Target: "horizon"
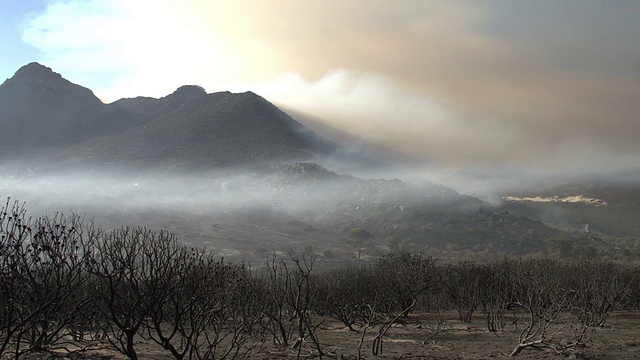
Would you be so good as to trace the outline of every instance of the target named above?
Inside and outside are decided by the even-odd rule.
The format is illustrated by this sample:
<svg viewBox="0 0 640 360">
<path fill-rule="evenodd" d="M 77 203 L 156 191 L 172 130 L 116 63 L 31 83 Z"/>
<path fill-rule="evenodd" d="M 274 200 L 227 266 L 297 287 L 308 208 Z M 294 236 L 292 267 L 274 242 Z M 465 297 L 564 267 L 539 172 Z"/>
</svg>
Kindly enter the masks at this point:
<svg viewBox="0 0 640 360">
<path fill-rule="evenodd" d="M 514 166 L 558 171 L 615 170 L 638 166 L 640 125 L 635 119 L 640 112 L 640 43 L 635 35 L 640 29 L 640 20 L 636 18 L 640 2 L 617 2 L 615 7 L 595 1 L 517 3 L 449 1 L 408 2 L 401 5 L 352 1 L 339 4 L 273 2 L 253 5 L 243 1 L 202 5 L 189 1 L 179 4 L 165 2 L 47 1 L 31 0 L 18 4 L 0 3 L 0 25 L 6 57 L 0 61 L 0 77 L 9 78 L 22 66 L 33 61 L 48 67 L 73 83 L 89 88 L 106 104 L 124 97 L 142 96 L 163 97 L 183 85 L 201 85 L 208 93 L 220 91 L 252 91 L 279 106 L 309 114 L 329 126 L 445 168 L 483 166 Z"/>
</svg>

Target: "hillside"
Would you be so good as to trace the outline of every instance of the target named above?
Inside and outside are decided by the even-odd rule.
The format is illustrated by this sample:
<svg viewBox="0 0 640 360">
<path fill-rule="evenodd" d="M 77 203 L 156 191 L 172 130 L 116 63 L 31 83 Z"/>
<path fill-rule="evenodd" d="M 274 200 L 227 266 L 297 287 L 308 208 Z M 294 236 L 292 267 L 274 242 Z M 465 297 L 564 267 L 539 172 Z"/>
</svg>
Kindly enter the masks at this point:
<svg viewBox="0 0 640 360">
<path fill-rule="evenodd" d="M 445 257 L 447 252 L 471 251 L 492 256 L 502 253 L 522 255 L 540 252 L 550 254 L 556 250 L 555 239 L 562 238 L 571 242 L 579 256 L 580 248 L 594 245 L 594 238 L 589 239 L 581 232 L 567 232 L 546 226 L 541 222 L 518 216 L 471 196 L 463 195 L 450 188 L 439 184 L 406 182 L 398 179 L 363 179 L 333 173 L 315 164 L 294 164 L 282 166 L 268 180 L 273 192 L 272 208 L 295 214 L 299 220 L 319 228 L 326 227 L 341 229 L 344 238 L 349 229 L 357 227 L 365 229 L 373 234 L 376 243 L 383 248 L 433 252 Z M 609 251 L 601 248 L 603 254 Z"/>
<path fill-rule="evenodd" d="M 321 254 L 328 251 L 341 258 L 350 258 L 354 252 L 348 236 L 352 229 L 359 228 L 373 234 L 362 253 L 374 257 L 396 250 L 422 251 L 442 259 L 474 258 L 493 259 L 504 256 L 603 257 L 628 259 L 637 253 L 633 242 L 605 241 L 597 235 L 580 231 L 565 231 L 493 206 L 474 197 L 463 195 L 440 184 L 407 182 L 397 179 L 366 179 L 335 173 L 314 163 L 294 163 L 266 167 L 256 170 L 238 172 L 233 175 L 217 172 L 187 173 L 131 173 L 127 176 L 107 172 L 96 174 L 62 172 L 59 176 L 0 178 L 4 196 L 9 193 L 15 199 L 26 200 L 33 214 L 70 210 L 90 216 L 97 224 L 106 228 L 117 228 L 124 225 L 167 229 L 175 233 L 187 244 L 211 248 L 224 254 L 245 257 L 255 253 L 314 251 Z M 626 249 L 624 254 L 615 249 Z"/>
<path fill-rule="evenodd" d="M 6 80 L 0 87 L 0 125 L 2 129 L 0 140 L 3 158 L 45 148 L 60 147 L 97 137 L 124 131 L 144 122 L 144 118 L 123 110 L 107 106 L 96 97 L 91 90 L 72 83 L 50 69 L 37 63 L 31 63 L 20 68 L 12 78 Z"/>
<path fill-rule="evenodd" d="M 546 185 L 524 191 L 513 191 L 509 194 L 521 196 L 536 196 L 543 199 L 553 197 L 573 197 L 584 201 L 547 202 L 537 201 L 505 201 L 502 207 L 512 212 L 542 221 L 546 223 L 560 228 L 573 229 L 581 229 L 613 236 L 640 237 L 640 229 L 637 222 L 640 217 L 640 185 L 633 182 L 622 182 L 595 180 L 588 181 L 576 181 Z M 598 200 L 589 202 L 583 199 L 591 199 Z"/>
<path fill-rule="evenodd" d="M 604 235 L 618 237 L 639 237 L 640 233 L 637 220 L 640 216 L 640 168 L 631 168 L 615 172 L 601 172 L 595 171 L 573 174 L 569 172 L 540 174 L 522 169 L 485 169 L 481 171 L 471 168 L 462 170 L 449 180 L 452 185 L 482 198 L 488 199 L 495 205 L 514 214 L 531 218 L 557 228 L 593 232 Z"/>
<path fill-rule="evenodd" d="M 172 94 L 156 101 L 151 107 L 152 111 L 145 110 L 149 105 L 142 102 L 133 105 L 130 100 L 126 107 L 119 102 L 113 104 L 153 118 L 150 122 L 126 132 L 82 143 L 65 151 L 64 156 L 71 157 L 76 153 L 106 162 L 132 162 L 136 164 L 149 161 L 154 161 L 175 166 L 195 168 L 225 166 L 268 161 L 283 161 L 299 159 L 311 159 L 315 156 L 329 153 L 334 146 L 305 128 L 264 99 L 253 93 L 233 94 L 228 92 L 208 94 L 195 91 L 196 87 L 181 87 Z"/>
<path fill-rule="evenodd" d="M 261 97 L 253 93 L 234 94 L 226 92 L 208 94 L 199 86 L 183 86 L 171 94 L 159 99 L 147 98 L 122 99 L 110 104 L 104 104 L 88 89 L 70 82 L 48 68 L 32 62 L 18 70 L 15 75 L 0 86 L 0 124 L 3 128 L 0 138 L 5 161 L 46 148 L 44 162 L 61 166 L 119 167 L 174 169 L 196 169 L 276 161 L 307 160 L 333 153 L 336 147 L 333 143 L 317 135 Z"/>
</svg>

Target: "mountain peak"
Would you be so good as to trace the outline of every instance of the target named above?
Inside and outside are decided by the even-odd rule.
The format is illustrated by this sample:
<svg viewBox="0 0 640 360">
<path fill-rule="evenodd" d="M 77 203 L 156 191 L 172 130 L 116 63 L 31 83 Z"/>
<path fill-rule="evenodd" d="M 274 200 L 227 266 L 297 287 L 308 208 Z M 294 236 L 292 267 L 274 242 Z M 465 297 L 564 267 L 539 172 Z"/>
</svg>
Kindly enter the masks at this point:
<svg viewBox="0 0 640 360">
<path fill-rule="evenodd" d="M 243 95 L 249 97 L 253 97 L 262 98 L 262 97 L 252 91 L 246 91 L 242 93 L 239 95 Z"/>
<path fill-rule="evenodd" d="M 73 98 L 92 106 L 97 106 L 103 103 L 89 89 L 73 83 L 64 78 L 58 73 L 54 72 L 51 68 L 40 64 L 36 62 L 32 62 L 19 69 L 12 78 L 6 80 L 1 87 L 7 87 L 3 90 L 15 94 L 19 92 L 31 93 L 32 95 L 36 93 L 41 93 L 47 89 L 52 93 L 47 95 L 52 102 L 54 98 L 66 97 Z"/>
<path fill-rule="evenodd" d="M 198 98 L 208 95 L 203 87 L 195 85 L 182 85 L 172 93 L 171 96 L 179 97 L 183 99 L 189 99 Z"/>
<path fill-rule="evenodd" d="M 20 68 L 12 78 L 6 80 L 0 87 L 0 123 L 2 127 L 0 134 L 0 143 L 5 149 L 12 148 L 19 152 L 57 145 L 89 137 L 90 133 L 96 129 L 105 126 L 98 118 L 98 112 L 103 104 L 90 90 L 81 86 L 70 82 L 51 69 L 36 62 L 32 62 Z"/>
<path fill-rule="evenodd" d="M 31 79 L 62 79 L 61 75 L 55 72 L 50 68 L 40 64 L 36 62 L 32 62 L 20 68 L 15 74 L 13 78 L 16 79 L 26 78 Z"/>
<path fill-rule="evenodd" d="M 37 63 L 31 63 L 19 69 L 14 76 L 0 86 L 0 149 L 5 148 L 17 153 L 26 149 L 65 149 L 58 155 L 71 161 L 90 161 L 93 165 L 99 158 L 105 164 L 134 164 L 138 166 L 155 163 L 159 160 L 172 167 L 221 166 L 277 161 L 308 160 L 332 150 L 332 145 L 304 127 L 265 99 L 252 92 L 233 94 L 229 92 L 207 93 L 204 88 L 194 85 L 181 86 L 169 95 L 159 99 L 149 98 L 122 99 L 111 104 L 104 104 L 88 89 L 72 83 L 47 67 Z"/>
</svg>

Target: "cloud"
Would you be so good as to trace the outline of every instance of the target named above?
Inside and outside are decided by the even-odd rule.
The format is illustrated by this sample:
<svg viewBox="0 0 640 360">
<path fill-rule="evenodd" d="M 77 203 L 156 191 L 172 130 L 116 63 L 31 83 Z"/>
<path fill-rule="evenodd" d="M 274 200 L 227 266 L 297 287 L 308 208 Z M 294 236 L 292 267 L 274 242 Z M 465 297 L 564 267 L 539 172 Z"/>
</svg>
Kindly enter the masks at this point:
<svg viewBox="0 0 640 360">
<path fill-rule="evenodd" d="M 171 92 L 181 85 L 210 82 L 213 77 L 220 82 L 231 81 L 226 70 L 228 60 L 225 55 L 225 49 L 218 48 L 215 41 L 201 35 L 171 9 L 167 1 L 155 1 L 92 0 L 83 1 L 54 2 L 46 10 L 29 21 L 23 35 L 25 41 L 43 50 L 47 56 L 41 60 L 71 80 L 92 88 L 105 100 L 110 101 L 126 96 L 163 96 Z"/>
<path fill-rule="evenodd" d="M 23 38 L 46 54 L 43 61 L 73 81 L 89 87 L 105 100 L 138 95 L 163 96 L 183 84 L 200 84 L 210 91 L 257 91 L 269 99 L 321 117 L 334 125 L 408 152 L 453 166 L 479 162 L 563 167 L 620 164 L 624 166 L 640 156 L 639 142 L 640 84 L 636 75 L 640 56 L 638 39 L 640 3 L 621 0 L 615 8 L 597 1 L 538 1 L 534 3 L 491 1 L 404 1 L 400 4 L 381 0 L 323 1 L 276 0 L 265 2 L 238 0 L 232 2 L 91 0 L 55 2 L 28 22 Z"/>
</svg>

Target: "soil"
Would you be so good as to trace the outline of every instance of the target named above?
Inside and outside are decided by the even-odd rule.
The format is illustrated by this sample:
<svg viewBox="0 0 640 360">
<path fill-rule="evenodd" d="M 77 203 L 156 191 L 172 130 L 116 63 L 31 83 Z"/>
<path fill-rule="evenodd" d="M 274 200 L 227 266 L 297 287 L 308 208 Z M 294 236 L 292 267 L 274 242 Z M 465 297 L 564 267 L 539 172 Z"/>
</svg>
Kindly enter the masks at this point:
<svg viewBox="0 0 640 360">
<path fill-rule="evenodd" d="M 441 314 L 440 319 L 445 321 L 438 330 L 433 315 L 415 314 L 393 325 L 383 337 L 383 353 L 378 356 L 372 355 L 372 342 L 378 331 L 378 326 L 367 329 L 361 351 L 361 359 L 506 359 L 518 343 L 519 333 L 523 326 L 509 322 L 504 331 L 496 333 L 488 332 L 480 313 L 469 323 L 459 322 L 456 312 Z M 605 326 L 588 329 L 584 344 L 562 354 L 548 348 L 539 349 L 527 348 L 513 358 L 526 360 L 535 359 L 591 359 L 595 360 L 632 359 L 640 359 L 640 313 L 631 311 L 616 311 L 609 317 Z M 351 331 L 335 320 L 326 320 L 317 332 L 326 359 L 357 359 L 357 349 L 362 337 L 362 328 Z M 290 347 L 274 347 L 264 344 L 258 353 L 251 359 L 281 359 L 296 358 L 298 350 Z M 170 355 L 158 347 L 154 342 L 141 340 L 135 345 L 140 359 L 172 359 Z M 85 359 L 116 360 L 127 359 L 124 355 L 115 352 L 105 344 L 98 344 L 95 350 L 88 351 L 79 357 Z M 300 359 L 318 358 L 318 353 L 313 343 L 308 339 L 303 342 Z M 556 333 L 556 337 L 561 337 L 570 333 L 571 329 L 567 326 Z"/>
</svg>

